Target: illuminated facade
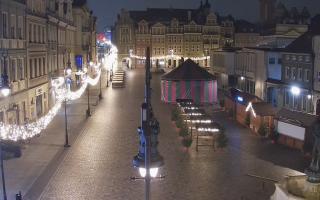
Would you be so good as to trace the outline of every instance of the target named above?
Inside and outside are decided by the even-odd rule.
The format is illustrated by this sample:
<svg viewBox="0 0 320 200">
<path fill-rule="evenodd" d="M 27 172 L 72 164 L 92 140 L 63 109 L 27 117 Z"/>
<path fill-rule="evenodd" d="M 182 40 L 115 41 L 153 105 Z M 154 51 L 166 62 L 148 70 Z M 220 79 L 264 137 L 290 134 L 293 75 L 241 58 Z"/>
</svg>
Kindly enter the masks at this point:
<svg viewBox="0 0 320 200">
<path fill-rule="evenodd" d="M 139 57 L 145 56 L 145 50 L 148 45 L 151 49 L 151 56 L 155 58 L 153 64 L 163 67 L 173 67 L 178 66 L 180 57 L 192 57 L 196 58 L 209 56 L 210 51 L 214 50 L 226 45 L 233 45 L 233 38 L 234 30 L 232 17 L 221 17 L 211 11 L 211 6 L 207 0 L 205 4 L 201 4 L 198 9 L 163 9 L 149 8 L 144 11 L 127 11 L 123 9 L 119 15 L 114 30 L 114 41 L 118 48 L 119 52 L 119 61 L 123 61 L 123 64 L 128 64 L 130 53 Z M 138 66 L 143 64 L 145 60 L 136 58 L 132 63 Z M 209 59 L 203 59 L 198 63 L 203 66 L 209 66 Z"/>
</svg>

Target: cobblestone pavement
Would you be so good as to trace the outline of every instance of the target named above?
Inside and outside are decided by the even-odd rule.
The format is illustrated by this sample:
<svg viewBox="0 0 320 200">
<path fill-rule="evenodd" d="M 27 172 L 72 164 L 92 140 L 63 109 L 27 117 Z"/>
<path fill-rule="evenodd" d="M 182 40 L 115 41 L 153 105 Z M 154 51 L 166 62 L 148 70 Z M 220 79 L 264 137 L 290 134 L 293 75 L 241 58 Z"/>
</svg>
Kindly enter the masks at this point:
<svg viewBox="0 0 320 200">
<path fill-rule="evenodd" d="M 63 146 L 65 141 L 64 116 L 64 109 L 60 109 L 57 115 L 45 130 L 42 132 L 40 136 L 25 142 L 22 146 L 22 155 L 20 158 L 16 158 L 4 161 L 7 195 L 9 200 L 15 199 L 15 194 L 21 191 L 23 196 L 25 196 L 32 200 L 34 196 L 39 196 L 45 185 L 48 181 L 67 151 Z M 68 119 L 69 140 L 71 144 L 85 124 L 86 118 L 85 112 L 87 108 L 87 96 L 83 94 L 83 97 L 75 101 L 68 103 L 67 109 Z M 93 87 L 90 97 L 91 110 L 94 111 L 98 98 L 99 91 Z M 2 189 L 1 191 L 1 198 L 2 196 Z"/>
<path fill-rule="evenodd" d="M 159 138 L 159 149 L 165 160 L 165 164 L 160 173 L 166 175 L 165 179 L 152 181 L 152 200 L 259 200 L 269 199 L 274 190 L 273 183 L 268 182 L 263 185 L 261 180 L 247 176 L 247 174 L 253 174 L 279 180 L 285 175 L 299 174 L 299 171 L 292 170 L 271 159 L 278 160 L 278 155 L 286 164 L 286 161 L 293 165 L 292 168 L 299 168 L 301 160 L 290 158 L 297 153 L 280 148 L 278 153 L 271 156 L 261 156 L 260 148 L 268 145 L 261 145 L 261 141 L 249 134 L 246 130 L 224 117 L 222 113 L 217 114 L 217 118 L 228 125 L 227 133 L 230 138 L 230 145 L 224 149 L 215 151 L 211 148 L 202 148 L 196 153 L 194 146 L 188 150 L 181 147 L 181 142 L 170 120 L 170 106 L 160 102 L 160 75 L 154 74 L 152 79 L 153 89 L 153 106 L 154 112 L 160 123 L 161 131 Z M 132 167 L 132 159 L 138 150 L 138 137 L 136 129 L 140 122 L 140 106 L 143 100 L 144 78 L 144 73 L 142 69 L 136 69 L 127 73 L 126 88 L 109 90 L 104 95 L 105 97 L 98 106 L 94 115 L 86 122 L 84 130 L 78 137 L 73 145 L 69 150 L 39 198 L 43 200 L 60 200 L 65 199 L 94 200 L 98 199 L 111 200 L 138 200 L 144 198 L 144 181 L 131 181 L 130 176 L 138 176 L 137 170 Z"/>
</svg>

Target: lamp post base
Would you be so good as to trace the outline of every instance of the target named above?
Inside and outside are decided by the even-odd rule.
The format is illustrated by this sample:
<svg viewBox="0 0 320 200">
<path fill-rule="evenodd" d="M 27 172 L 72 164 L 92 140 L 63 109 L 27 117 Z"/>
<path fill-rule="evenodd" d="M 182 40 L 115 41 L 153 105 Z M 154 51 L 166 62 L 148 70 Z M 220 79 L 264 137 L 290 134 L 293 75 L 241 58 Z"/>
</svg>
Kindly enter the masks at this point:
<svg viewBox="0 0 320 200">
<path fill-rule="evenodd" d="M 86 116 L 89 117 L 91 116 L 91 111 L 87 109 L 86 112 Z"/>
<path fill-rule="evenodd" d="M 102 100 L 103 99 L 102 94 L 101 92 L 99 95 L 99 100 Z"/>
<path fill-rule="evenodd" d="M 71 145 L 69 144 L 64 144 L 64 147 L 67 148 L 71 147 Z"/>
</svg>

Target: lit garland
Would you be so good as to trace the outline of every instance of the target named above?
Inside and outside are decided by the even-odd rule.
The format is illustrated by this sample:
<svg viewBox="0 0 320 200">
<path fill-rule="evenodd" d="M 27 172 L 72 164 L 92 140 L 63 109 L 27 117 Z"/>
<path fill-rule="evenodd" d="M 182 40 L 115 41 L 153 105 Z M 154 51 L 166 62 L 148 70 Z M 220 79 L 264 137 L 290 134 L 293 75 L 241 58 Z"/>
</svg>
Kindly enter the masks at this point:
<svg viewBox="0 0 320 200">
<path fill-rule="evenodd" d="M 181 59 L 181 57 L 184 57 L 186 59 L 190 59 L 196 61 L 205 60 L 209 60 L 210 58 L 210 56 L 194 57 L 186 57 L 178 55 L 167 55 L 165 56 L 154 56 L 149 59 L 154 60 L 155 60 L 159 59 L 157 60 L 168 59 Z M 130 58 L 134 58 L 144 60 L 147 58 L 143 56 L 140 56 L 133 54 L 130 51 Z"/>
<path fill-rule="evenodd" d="M 198 128 L 197 131 L 200 132 L 219 132 L 219 129 L 215 128 Z"/>
<path fill-rule="evenodd" d="M 248 106 L 247 106 L 245 111 L 248 112 L 250 109 L 252 113 L 255 118 L 256 118 L 256 115 L 255 110 L 254 110 L 251 102 L 249 102 Z"/>
<path fill-rule="evenodd" d="M 96 85 L 99 81 L 101 74 L 101 69 L 99 69 L 96 77 L 94 78 L 87 77 L 81 87 L 76 91 L 71 91 L 65 87 L 64 83 L 65 79 L 63 77 L 59 77 L 52 80 L 52 85 L 56 94 L 57 100 L 56 104 L 51 108 L 47 114 L 39 119 L 35 122 L 32 122 L 25 125 L 8 124 L 0 123 L 0 135 L 1 139 L 6 140 L 14 141 L 25 140 L 31 138 L 40 134 L 42 130 L 44 130 L 53 119 L 56 115 L 61 107 L 63 101 L 68 100 L 74 100 L 80 98 L 84 92 L 88 85 Z"/>
</svg>

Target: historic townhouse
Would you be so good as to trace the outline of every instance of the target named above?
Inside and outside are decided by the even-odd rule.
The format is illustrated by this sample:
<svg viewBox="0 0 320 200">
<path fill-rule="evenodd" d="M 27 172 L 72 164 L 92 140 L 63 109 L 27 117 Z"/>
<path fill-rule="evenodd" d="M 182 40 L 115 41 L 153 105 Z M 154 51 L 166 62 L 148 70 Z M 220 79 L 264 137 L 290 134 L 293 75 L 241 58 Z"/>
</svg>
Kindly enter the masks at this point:
<svg viewBox="0 0 320 200">
<path fill-rule="evenodd" d="M 86 3 L 86 0 L 74 0 L 73 3 L 73 12 L 72 10 L 74 26 L 76 27 L 75 32 L 74 54 L 77 60 L 76 65 L 78 69 L 82 69 L 83 66 L 88 67 L 90 61 L 96 62 L 96 54 L 97 56 L 96 47 L 96 18 L 93 14 L 89 9 Z"/>
<path fill-rule="evenodd" d="M 28 90 L 27 64 L 26 46 L 25 19 L 25 10 L 26 8 L 25 1 L 21 0 L 0 0 L 0 71 L 1 75 L 7 75 L 9 83 L 11 87 L 11 93 L 9 97 L 0 97 L 0 122 L 10 123 L 23 124 L 28 117 L 29 112 L 27 108 L 28 100 L 28 95 L 27 88 Z"/>
<path fill-rule="evenodd" d="M 46 5 L 46 1 L 40 0 L 27 0 L 27 8 L 26 12 L 27 22 L 26 26 L 27 28 L 27 39 L 28 75 L 29 79 L 28 83 L 29 89 L 28 91 L 29 95 L 29 100 L 28 104 L 29 112 L 29 120 L 35 120 L 40 117 L 48 111 L 48 81 L 47 52 L 47 30 Z"/>
<path fill-rule="evenodd" d="M 74 52 L 75 44 L 74 46 L 75 26 L 73 25 L 72 4 L 72 0 L 58 0 L 60 1 L 53 0 L 49 0 L 47 6 L 47 15 L 48 21 L 47 25 L 48 43 L 47 47 L 48 59 L 48 65 L 49 79 L 63 74 L 64 70 L 68 64 L 75 70 L 75 57 Z M 55 101 L 52 89 L 49 82 L 49 108 L 53 105 Z"/>
<path fill-rule="evenodd" d="M 211 6 L 207 0 L 205 4 L 202 3 L 198 9 L 165 9 L 149 8 L 144 11 L 127 11 L 123 9 L 118 16 L 118 20 L 115 24 L 114 33 L 114 39 L 119 51 L 119 60 L 127 65 L 131 65 L 130 53 L 136 57 L 132 63 L 136 65 L 143 65 L 144 61 L 141 57 L 145 56 L 145 50 L 146 46 L 150 46 L 154 65 L 164 67 L 177 66 L 181 57 L 203 58 L 205 56 L 209 56 L 210 51 L 214 50 L 226 45 L 231 46 L 233 45 L 234 30 L 232 17 L 222 17 L 216 14 L 211 11 Z M 203 66 L 209 66 L 209 59 L 203 59 L 198 63 Z"/>
</svg>

